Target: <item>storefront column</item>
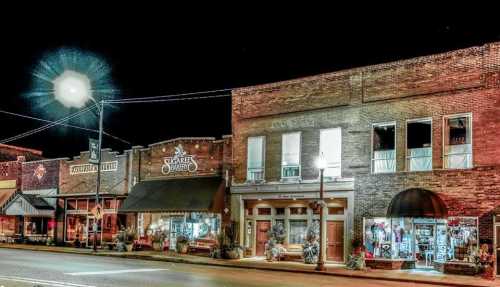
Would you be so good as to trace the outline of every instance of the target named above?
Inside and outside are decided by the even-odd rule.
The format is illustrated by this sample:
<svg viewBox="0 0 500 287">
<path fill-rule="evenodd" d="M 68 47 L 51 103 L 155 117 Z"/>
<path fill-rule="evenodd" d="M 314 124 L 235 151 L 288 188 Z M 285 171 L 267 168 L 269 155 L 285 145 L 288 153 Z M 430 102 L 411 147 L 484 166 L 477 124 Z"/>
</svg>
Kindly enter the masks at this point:
<svg viewBox="0 0 500 287">
<path fill-rule="evenodd" d="M 239 241 L 240 246 L 244 246 L 245 242 L 246 229 L 245 214 L 244 202 L 241 195 L 239 195 L 238 198 L 238 207 L 236 210 L 238 211 L 239 225 Z"/>
<path fill-rule="evenodd" d="M 321 240 L 321 246 L 320 244 L 321 252 L 323 257 L 322 257 L 325 263 L 327 260 L 326 248 L 327 240 L 327 221 L 328 209 L 329 208 L 325 207 L 323 209 L 322 207 L 323 218 L 323 222 L 320 222 L 321 225 L 322 223 L 323 233 L 323 238 L 319 239 Z"/>
</svg>

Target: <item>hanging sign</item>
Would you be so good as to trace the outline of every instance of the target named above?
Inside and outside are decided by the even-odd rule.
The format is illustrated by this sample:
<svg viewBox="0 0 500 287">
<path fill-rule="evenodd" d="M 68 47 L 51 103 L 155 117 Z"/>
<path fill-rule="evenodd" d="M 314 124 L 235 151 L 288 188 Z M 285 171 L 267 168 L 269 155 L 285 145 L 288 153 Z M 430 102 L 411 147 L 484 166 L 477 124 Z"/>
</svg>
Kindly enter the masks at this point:
<svg viewBox="0 0 500 287">
<path fill-rule="evenodd" d="M 180 172 L 193 172 L 197 171 L 198 167 L 197 163 L 194 159 L 194 155 L 188 155 L 184 150 L 180 143 L 175 149 L 174 156 L 170 157 L 165 157 L 164 162 L 161 168 L 161 172 L 166 175 L 171 173 Z"/>
<path fill-rule="evenodd" d="M 89 159 L 89 163 L 96 164 L 98 164 L 100 155 L 99 152 L 99 141 L 91 138 L 89 138 L 89 153 L 90 151 Z"/>
</svg>

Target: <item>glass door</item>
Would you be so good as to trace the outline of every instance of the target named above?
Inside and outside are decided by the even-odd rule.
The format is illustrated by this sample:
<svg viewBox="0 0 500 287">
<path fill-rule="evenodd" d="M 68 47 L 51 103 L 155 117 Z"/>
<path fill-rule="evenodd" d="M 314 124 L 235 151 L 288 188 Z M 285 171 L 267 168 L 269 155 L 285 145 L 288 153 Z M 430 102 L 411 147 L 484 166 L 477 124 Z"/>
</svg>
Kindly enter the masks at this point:
<svg viewBox="0 0 500 287">
<path fill-rule="evenodd" d="M 94 241 L 94 236 L 96 236 L 97 247 L 101 246 L 102 235 L 102 231 L 101 226 L 102 220 L 98 221 L 97 230 L 93 230 L 95 229 L 94 224 L 96 221 L 94 217 L 89 215 L 88 219 L 87 228 L 87 232 L 88 236 L 87 237 L 87 246 L 92 247 L 93 249 Z"/>
<path fill-rule="evenodd" d="M 177 236 L 182 234 L 182 229 L 184 221 L 184 217 L 171 217 L 170 220 L 171 220 L 170 233 L 170 245 L 169 249 L 172 250 L 176 250 L 176 244 Z"/>
</svg>

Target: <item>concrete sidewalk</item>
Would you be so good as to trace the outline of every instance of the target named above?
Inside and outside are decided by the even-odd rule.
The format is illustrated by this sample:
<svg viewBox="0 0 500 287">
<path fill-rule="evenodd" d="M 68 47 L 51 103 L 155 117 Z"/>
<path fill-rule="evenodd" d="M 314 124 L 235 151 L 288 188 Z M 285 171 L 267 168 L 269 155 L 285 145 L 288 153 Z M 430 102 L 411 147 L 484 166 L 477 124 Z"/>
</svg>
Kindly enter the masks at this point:
<svg viewBox="0 0 500 287">
<path fill-rule="evenodd" d="M 247 258 L 239 260 L 230 260 L 214 259 L 200 256 L 184 255 L 174 253 L 151 251 L 145 251 L 123 252 L 101 250 L 94 252 L 90 249 L 80 248 L 62 247 L 42 246 L 18 244 L 0 244 L 0 248 L 5 248 L 29 250 L 67 253 L 100 256 L 106 256 L 135 259 L 150 260 L 179 263 L 195 264 L 239 268 L 249 268 L 261 270 L 308 273 L 312 274 L 361 278 L 406 282 L 441 285 L 448 286 L 500 286 L 500 282 L 486 280 L 479 277 L 456 275 L 448 275 L 433 271 L 400 270 L 381 270 L 373 269 L 365 271 L 356 271 L 346 269 L 343 265 L 327 264 L 327 271 L 323 272 L 318 272 L 314 270 L 315 265 L 310 265 L 297 262 L 268 262 L 262 259 Z"/>
</svg>

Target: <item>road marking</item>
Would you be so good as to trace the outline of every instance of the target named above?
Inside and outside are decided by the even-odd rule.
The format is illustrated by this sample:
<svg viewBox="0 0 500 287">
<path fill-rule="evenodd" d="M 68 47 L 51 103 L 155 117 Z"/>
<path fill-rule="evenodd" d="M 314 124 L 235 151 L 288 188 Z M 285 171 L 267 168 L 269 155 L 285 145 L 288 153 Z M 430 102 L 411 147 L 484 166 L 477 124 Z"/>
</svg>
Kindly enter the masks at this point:
<svg viewBox="0 0 500 287">
<path fill-rule="evenodd" d="M 65 273 L 65 275 L 79 276 L 86 275 L 103 275 L 112 274 L 129 273 L 148 272 L 165 271 L 169 269 L 126 269 L 124 270 L 117 270 L 99 271 L 79 272 L 69 273 Z"/>
<path fill-rule="evenodd" d="M 46 286 L 59 287 L 95 287 L 97 286 L 87 285 L 78 284 L 67 282 L 63 282 L 47 280 L 30 278 L 23 277 L 9 276 L 1 276 L 0 274 L 0 280 L 4 280 L 18 282 L 26 283 L 35 284 Z"/>
</svg>

